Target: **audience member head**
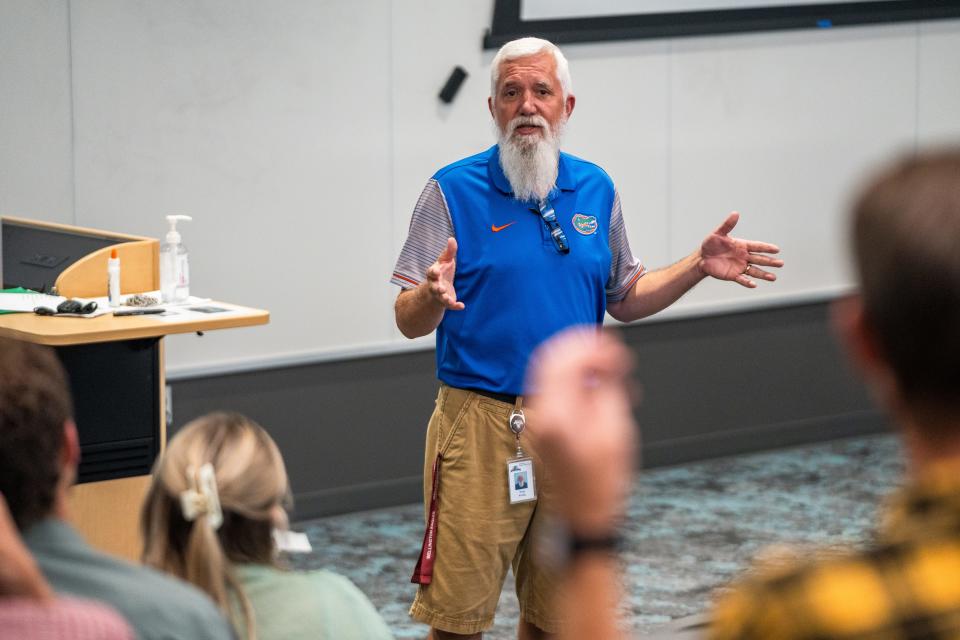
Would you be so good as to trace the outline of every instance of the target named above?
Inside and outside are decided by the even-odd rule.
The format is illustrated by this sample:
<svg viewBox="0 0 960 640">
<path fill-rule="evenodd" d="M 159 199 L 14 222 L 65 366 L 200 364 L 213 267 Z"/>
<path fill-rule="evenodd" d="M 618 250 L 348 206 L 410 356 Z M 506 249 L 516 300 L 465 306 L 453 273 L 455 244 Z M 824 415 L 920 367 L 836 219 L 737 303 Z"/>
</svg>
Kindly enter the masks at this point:
<svg viewBox="0 0 960 640">
<path fill-rule="evenodd" d="M 5 497 L 14 520 L 21 531 L 52 514 L 74 479 L 79 456 L 79 447 L 75 427 L 72 421 L 72 405 L 66 374 L 53 349 L 18 341 L 0 338 L 0 491 Z"/>
<path fill-rule="evenodd" d="M 235 413 L 213 413 L 192 421 L 174 436 L 155 465 L 152 482 L 142 511 L 142 525 L 145 542 L 143 557 L 145 563 L 184 579 L 205 591 L 229 614 L 229 592 L 233 592 L 241 603 L 245 626 L 250 637 L 255 636 L 250 604 L 233 574 L 232 563 L 272 564 L 275 557 L 272 529 L 286 527 L 284 504 L 289 498 L 287 474 L 280 452 L 266 431 L 252 420 Z"/>
<path fill-rule="evenodd" d="M 906 412 L 913 427 L 939 430 L 945 423 L 960 426 L 956 419 L 960 414 L 960 238 L 960 149 L 919 155 L 902 160 L 884 172 L 860 194 L 853 211 L 852 232 L 855 258 L 861 290 L 855 314 L 855 353 L 875 379 L 886 380 L 881 391 L 896 413 Z"/>
</svg>

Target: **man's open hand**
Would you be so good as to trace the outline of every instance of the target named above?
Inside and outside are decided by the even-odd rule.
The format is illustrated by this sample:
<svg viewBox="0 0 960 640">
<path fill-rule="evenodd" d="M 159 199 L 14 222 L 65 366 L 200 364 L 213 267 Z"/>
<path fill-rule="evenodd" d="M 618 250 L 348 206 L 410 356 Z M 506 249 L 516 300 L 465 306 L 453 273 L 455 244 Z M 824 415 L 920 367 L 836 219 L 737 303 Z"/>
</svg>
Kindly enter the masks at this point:
<svg viewBox="0 0 960 640">
<path fill-rule="evenodd" d="M 452 237 L 447 240 L 447 245 L 435 261 L 428 269 L 426 273 L 428 289 L 432 297 L 446 309 L 455 310 L 463 310 L 466 306 L 458 300 L 453 284 L 456 266 L 457 241 Z"/>
<path fill-rule="evenodd" d="M 701 246 L 701 256 L 699 267 L 703 274 L 722 280 L 734 281 L 747 288 L 755 288 L 757 284 L 753 278 L 757 278 L 772 282 L 776 280 L 776 275 L 759 267 L 769 267 L 778 268 L 784 265 L 784 261 L 767 254 L 777 254 L 781 250 L 777 246 L 769 243 L 745 240 L 729 236 L 739 219 L 739 213 L 733 211 L 722 224 L 704 240 Z"/>
</svg>

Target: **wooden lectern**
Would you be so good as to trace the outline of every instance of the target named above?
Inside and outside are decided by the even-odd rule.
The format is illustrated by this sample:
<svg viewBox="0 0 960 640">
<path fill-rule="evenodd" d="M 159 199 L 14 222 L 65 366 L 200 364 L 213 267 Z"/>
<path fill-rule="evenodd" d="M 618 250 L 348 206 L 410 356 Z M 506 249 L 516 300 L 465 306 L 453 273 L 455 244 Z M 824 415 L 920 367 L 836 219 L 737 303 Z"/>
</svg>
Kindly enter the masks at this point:
<svg viewBox="0 0 960 640">
<path fill-rule="evenodd" d="M 165 445 L 166 433 L 163 335 L 267 324 L 268 311 L 215 303 L 231 311 L 186 319 L 145 316 L 79 318 L 49 317 L 26 313 L 0 315 L 0 336 L 55 347 L 70 377 L 82 455 L 77 484 L 72 490 L 71 509 L 75 524 L 93 546 L 136 561 L 141 553 L 139 514 L 153 462 Z M 45 268 L 58 271 L 55 282 L 57 294 L 68 297 L 100 297 L 106 295 L 108 256 L 116 248 L 121 264 L 121 292 L 125 294 L 159 290 L 159 240 L 7 217 L 2 219 L 4 283 L 9 286 L 39 287 L 33 282 L 13 282 L 20 273 L 26 281 Z M 70 254 L 78 247 L 98 247 L 74 259 Z M 49 238 L 53 250 L 42 246 Z"/>
</svg>

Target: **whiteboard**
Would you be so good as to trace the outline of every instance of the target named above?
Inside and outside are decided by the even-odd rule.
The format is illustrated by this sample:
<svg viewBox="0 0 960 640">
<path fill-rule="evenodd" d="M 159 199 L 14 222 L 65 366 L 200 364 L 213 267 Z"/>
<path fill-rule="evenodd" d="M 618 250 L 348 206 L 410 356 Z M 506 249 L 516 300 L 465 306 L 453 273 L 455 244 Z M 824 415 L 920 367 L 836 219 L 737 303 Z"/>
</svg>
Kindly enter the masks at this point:
<svg viewBox="0 0 960 640">
<path fill-rule="evenodd" d="M 820 0 L 593 0 L 589 3 L 585 3 L 580 0 L 522 0 L 520 14 L 522 20 L 527 21 L 625 15 L 642 15 L 656 13 L 758 8 L 765 8 L 829 4 Z M 831 4 L 850 4 L 858 0 L 842 0 Z"/>
<path fill-rule="evenodd" d="M 252 0 L 29 2 L 0 4 L 0 23 L 26 42 L 50 41 L 38 55 L 0 59 L 0 71 L 13 85 L 6 95 L 0 133 L 20 136 L 16 151 L 0 145 L 0 213 L 162 238 L 168 212 L 195 216 L 181 231 L 191 255 L 192 293 L 271 310 L 270 325 L 172 338 L 167 341 L 168 374 L 173 378 L 430 347 L 431 337 L 409 342 L 395 330 L 392 307 L 397 290 L 388 281 L 418 195 L 437 168 L 492 145 L 493 136 L 486 102 L 491 54 L 480 47 L 492 10 L 492 1 L 286 0 L 270 4 Z M 567 46 L 577 101 L 564 149 L 604 166 L 620 190 L 631 246 L 652 269 L 685 256 L 734 208 L 744 216 L 736 234 L 779 243 L 787 263 L 778 283 L 751 292 L 726 283 L 705 282 L 661 317 L 718 312 L 831 296 L 851 283 L 842 233 L 850 191 L 877 162 L 895 152 L 960 137 L 960 21 Z M 455 64 L 470 74 L 453 104 L 444 106 L 435 97 Z M 52 85 L 41 98 L 29 86 L 37 77 Z M 15 169 L 21 188 L 10 190 L 3 181 Z"/>
</svg>

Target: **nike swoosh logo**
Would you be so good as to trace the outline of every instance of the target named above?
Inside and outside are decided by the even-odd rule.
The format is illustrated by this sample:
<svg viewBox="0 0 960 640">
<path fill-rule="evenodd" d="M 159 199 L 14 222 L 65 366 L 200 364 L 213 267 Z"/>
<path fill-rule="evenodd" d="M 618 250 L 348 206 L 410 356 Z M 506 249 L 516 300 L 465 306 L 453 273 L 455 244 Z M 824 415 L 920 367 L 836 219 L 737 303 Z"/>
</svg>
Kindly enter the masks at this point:
<svg viewBox="0 0 960 640">
<path fill-rule="evenodd" d="M 506 228 L 514 224 L 517 221 L 513 221 L 501 226 L 491 225 L 491 231 L 496 232 L 494 233 L 501 231 Z"/>
</svg>

